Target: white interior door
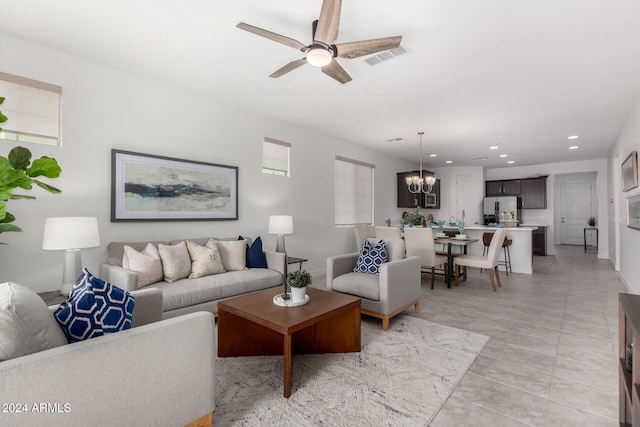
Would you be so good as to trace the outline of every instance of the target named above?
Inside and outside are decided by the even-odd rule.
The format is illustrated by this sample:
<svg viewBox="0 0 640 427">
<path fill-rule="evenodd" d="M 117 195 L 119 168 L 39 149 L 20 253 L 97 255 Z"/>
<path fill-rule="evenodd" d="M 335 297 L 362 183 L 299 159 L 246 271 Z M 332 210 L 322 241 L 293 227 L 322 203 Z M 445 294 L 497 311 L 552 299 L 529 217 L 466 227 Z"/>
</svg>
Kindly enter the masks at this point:
<svg viewBox="0 0 640 427">
<path fill-rule="evenodd" d="M 561 244 L 574 245 L 584 245 L 584 228 L 587 227 L 587 220 L 592 214 L 592 183 L 588 182 L 577 182 L 575 183 L 563 183 L 559 184 L 560 188 L 560 228 Z"/>
<path fill-rule="evenodd" d="M 480 217 L 479 212 L 481 197 L 479 194 L 478 185 L 478 177 L 473 175 L 458 175 L 456 178 L 456 197 L 455 218 L 462 218 L 462 213 L 464 209 L 465 222 L 469 225 L 478 222 Z"/>
</svg>

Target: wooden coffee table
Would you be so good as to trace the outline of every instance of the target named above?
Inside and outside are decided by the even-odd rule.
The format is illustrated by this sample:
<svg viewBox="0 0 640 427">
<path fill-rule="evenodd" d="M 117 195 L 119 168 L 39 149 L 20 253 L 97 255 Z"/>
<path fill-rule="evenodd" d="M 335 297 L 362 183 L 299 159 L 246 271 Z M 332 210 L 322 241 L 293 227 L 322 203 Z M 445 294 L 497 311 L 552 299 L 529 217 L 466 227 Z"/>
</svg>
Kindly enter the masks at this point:
<svg viewBox="0 0 640 427">
<path fill-rule="evenodd" d="M 218 357 L 273 355 L 284 355 L 284 397 L 288 398 L 291 394 L 292 354 L 305 354 L 359 352 L 361 348 L 360 298 L 307 287 L 310 300 L 308 304 L 296 307 L 284 307 L 276 305 L 272 301 L 274 296 L 282 292 L 282 287 L 267 289 L 228 299 L 218 303 Z"/>
</svg>

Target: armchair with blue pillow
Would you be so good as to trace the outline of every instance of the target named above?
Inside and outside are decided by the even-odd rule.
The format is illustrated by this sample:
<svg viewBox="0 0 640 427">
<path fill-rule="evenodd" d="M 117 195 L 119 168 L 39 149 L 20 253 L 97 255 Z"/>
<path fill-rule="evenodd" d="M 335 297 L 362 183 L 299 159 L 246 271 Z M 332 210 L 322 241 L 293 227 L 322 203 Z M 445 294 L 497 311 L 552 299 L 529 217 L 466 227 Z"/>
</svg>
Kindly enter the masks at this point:
<svg viewBox="0 0 640 427">
<path fill-rule="evenodd" d="M 384 331 L 389 330 L 389 319 L 413 306 L 418 313 L 420 304 L 421 279 L 420 274 L 420 259 L 415 256 L 406 257 L 404 241 L 400 239 L 395 239 L 382 240 L 374 238 L 369 238 L 364 240 L 359 252 L 331 257 L 327 259 L 327 290 L 344 293 L 361 297 L 361 313 L 382 319 Z"/>
<path fill-rule="evenodd" d="M 0 395 L 7 408 L 0 416 L 0 426 L 31 426 L 36 425 L 59 426 L 82 425 L 118 426 L 129 425 L 186 425 L 196 420 L 203 425 L 211 425 L 214 406 L 214 362 L 215 358 L 214 319 L 212 313 L 198 312 L 162 321 L 162 293 L 154 288 L 127 292 L 97 278 L 85 270 L 68 300 L 60 306 L 48 307 L 35 292 L 24 286 L 10 282 L 0 284 Z"/>
</svg>

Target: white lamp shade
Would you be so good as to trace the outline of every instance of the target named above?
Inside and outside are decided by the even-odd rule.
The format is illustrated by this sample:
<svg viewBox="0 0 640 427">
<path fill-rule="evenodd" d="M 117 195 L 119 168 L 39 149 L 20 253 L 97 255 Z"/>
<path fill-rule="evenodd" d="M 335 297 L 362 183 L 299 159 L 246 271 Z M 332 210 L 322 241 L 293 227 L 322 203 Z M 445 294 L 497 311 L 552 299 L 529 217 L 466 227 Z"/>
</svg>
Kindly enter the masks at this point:
<svg viewBox="0 0 640 427">
<path fill-rule="evenodd" d="M 46 219 L 45 223 L 42 249 L 47 250 L 63 250 L 88 248 L 100 246 L 100 239 L 97 217 L 51 217 Z"/>
<path fill-rule="evenodd" d="M 269 218 L 268 234 L 284 235 L 293 234 L 293 221 L 292 216 L 286 215 L 274 215 Z"/>
</svg>

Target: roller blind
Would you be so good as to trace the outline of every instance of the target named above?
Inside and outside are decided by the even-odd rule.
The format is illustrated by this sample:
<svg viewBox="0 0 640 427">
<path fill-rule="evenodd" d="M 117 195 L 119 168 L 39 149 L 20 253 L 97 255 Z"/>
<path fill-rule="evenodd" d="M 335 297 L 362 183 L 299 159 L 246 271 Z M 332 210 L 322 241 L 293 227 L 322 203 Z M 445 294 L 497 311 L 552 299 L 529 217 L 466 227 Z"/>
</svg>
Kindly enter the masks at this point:
<svg viewBox="0 0 640 427">
<path fill-rule="evenodd" d="M 291 144 L 273 139 L 265 137 L 263 143 L 263 170 L 267 173 L 279 172 L 280 175 L 289 176 L 289 156 Z"/>
<path fill-rule="evenodd" d="M 336 155 L 335 164 L 335 225 L 373 224 L 373 182 L 375 165 L 360 161 L 346 158 Z"/>
<path fill-rule="evenodd" d="M 0 72 L 0 96 L 5 97 L 5 101 L 2 105 L 3 114 L 9 118 L 2 126 L 3 131 L 0 136 L 5 139 L 28 142 L 41 143 L 49 145 L 57 145 L 59 141 L 60 129 L 60 99 L 62 88 L 58 86 Z"/>
</svg>

